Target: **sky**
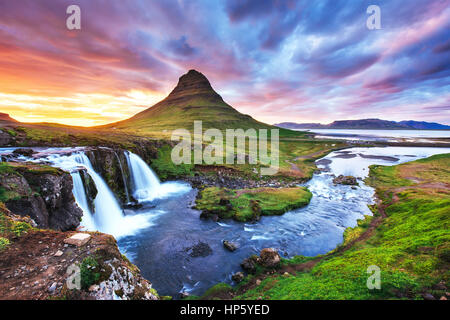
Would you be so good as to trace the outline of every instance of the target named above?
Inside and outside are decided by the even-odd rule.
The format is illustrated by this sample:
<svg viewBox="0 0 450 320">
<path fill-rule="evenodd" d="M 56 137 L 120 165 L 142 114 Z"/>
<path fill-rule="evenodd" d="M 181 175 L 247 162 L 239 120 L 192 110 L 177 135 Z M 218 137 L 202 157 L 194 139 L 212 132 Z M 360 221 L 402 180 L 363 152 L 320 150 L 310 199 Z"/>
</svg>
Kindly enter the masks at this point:
<svg viewBox="0 0 450 320">
<path fill-rule="evenodd" d="M 216 0 L 128 0 L 0 0 L 0 112 L 8 113 L 17 120 L 27 122 L 52 122 L 87 126 L 100 125 L 128 118 L 160 101 L 174 88 L 180 76 L 190 69 L 196 69 L 207 76 L 215 90 L 236 109 L 266 123 L 293 122 L 315 122 L 328 123 L 335 120 L 373 118 L 430 121 L 450 124 L 450 0 L 319 0 Z M 81 30 L 67 30 L 67 7 L 73 3 L 81 7 Z M 368 30 L 366 22 L 370 15 L 366 11 L 369 5 L 378 5 L 381 10 L 381 30 Z"/>
</svg>

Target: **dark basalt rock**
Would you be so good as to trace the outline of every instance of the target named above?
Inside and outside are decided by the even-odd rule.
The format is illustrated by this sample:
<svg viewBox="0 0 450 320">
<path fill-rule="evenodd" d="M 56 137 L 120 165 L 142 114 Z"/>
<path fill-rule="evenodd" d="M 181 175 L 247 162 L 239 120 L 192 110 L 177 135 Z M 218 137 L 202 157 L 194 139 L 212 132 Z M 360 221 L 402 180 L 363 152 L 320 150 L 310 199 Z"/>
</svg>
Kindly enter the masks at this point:
<svg viewBox="0 0 450 320">
<path fill-rule="evenodd" d="M 36 152 L 31 149 L 25 148 L 19 148 L 13 151 L 14 156 L 15 155 L 22 155 L 28 157 L 32 156 Z"/>
<path fill-rule="evenodd" d="M 243 273 L 242 272 L 238 272 L 232 275 L 232 280 L 237 283 L 240 283 L 244 278 L 245 277 Z"/>
<path fill-rule="evenodd" d="M 350 185 L 355 186 L 359 185 L 356 178 L 352 176 L 348 176 L 340 175 L 339 176 L 333 179 L 333 183 L 335 184 Z"/>
<path fill-rule="evenodd" d="M 7 191 L 10 196 L 5 202 L 6 207 L 15 214 L 32 218 L 39 228 L 48 228 L 62 231 L 73 230 L 78 227 L 83 213 L 76 203 L 72 192 L 73 184 L 70 174 L 56 168 L 54 172 L 41 172 L 32 168 L 23 165 L 19 167 L 12 167 L 14 171 L 2 174 L 0 177 L 0 187 Z"/>
<path fill-rule="evenodd" d="M 236 244 L 227 240 L 224 240 L 223 243 L 224 247 L 228 250 L 232 252 L 236 250 L 238 248 Z"/>
<path fill-rule="evenodd" d="M 210 246 L 206 243 L 202 242 L 200 242 L 195 245 L 187 248 L 184 250 L 189 253 L 190 256 L 194 258 L 201 257 L 205 257 L 211 254 L 212 254 L 212 250 Z"/>
<path fill-rule="evenodd" d="M 251 274 L 254 274 L 256 271 L 256 267 L 258 263 L 258 259 L 259 259 L 256 255 L 252 255 L 251 257 L 244 259 L 242 263 L 241 262 L 241 267 L 247 272 Z"/>
</svg>

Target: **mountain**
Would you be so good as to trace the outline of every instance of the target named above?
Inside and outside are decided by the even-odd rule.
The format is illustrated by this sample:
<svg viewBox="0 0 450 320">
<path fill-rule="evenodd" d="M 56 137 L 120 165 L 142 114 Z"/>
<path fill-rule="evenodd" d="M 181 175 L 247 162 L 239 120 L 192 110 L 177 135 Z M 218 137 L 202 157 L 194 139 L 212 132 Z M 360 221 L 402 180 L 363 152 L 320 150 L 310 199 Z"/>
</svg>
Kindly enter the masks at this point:
<svg viewBox="0 0 450 320">
<path fill-rule="evenodd" d="M 334 121 L 333 123 L 325 125 L 318 123 L 301 123 L 285 122 L 274 125 L 276 126 L 288 129 L 373 129 L 396 130 L 450 130 L 450 126 L 435 123 L 412 121 L 403 121 L 399 122 L 377 119 L 364 119 L 360 120 L 346 120 Z"/>
<path fill-rule="evenodd" d="M 244 129 L 253 128 L 257 129 L 262 128 L 271 129 L 275 127 L 257 121 L 250 116 L 242 114 L 225 102 L 219 94 L 214 90 L 206 77 L 201 73 L 195 70 L 190 70 L 189 72 L 180 77 L 177 85 L 169 95 L 164 100 L 126 120 L 99 127 L 100 128 L 110 128 L 118 130 L 132 131 L 142 134 L 148 134 L 181 128 L 189 130 L 193 128 L 193 124 L 195 120 L 202 120 L 203 128 L 216 128 L 220 129 L 233 128 L 240 128 Z"/>
<path fill-rule="evenodd" d="M 9 114 L 3 113 L 0 112 L 0 121 L 14 122 L 18 122 L 17 121 L 9 116 Z"/>
<path fill-rule="evenodd" d="M 433 122 L 422 122 L 410 120 L 408 121 L 401 121 L 400 123 L 416 129 L 423 130 L 450 130 L 450 126 L 437 123 Z"/>
</svg>

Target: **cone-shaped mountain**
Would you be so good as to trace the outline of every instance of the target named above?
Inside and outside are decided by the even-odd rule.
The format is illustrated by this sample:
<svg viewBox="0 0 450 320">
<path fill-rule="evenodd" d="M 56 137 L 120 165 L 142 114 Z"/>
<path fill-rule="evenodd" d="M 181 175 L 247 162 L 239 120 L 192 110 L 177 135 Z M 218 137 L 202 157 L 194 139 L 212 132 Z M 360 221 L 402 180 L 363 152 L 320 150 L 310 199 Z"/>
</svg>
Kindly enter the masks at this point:
<svg viewBox="0 0 450 320">
<path fill-rule="evenodd" d="M 141 133 L 155 133 L 167 130 L 172 130 L 180 128 L 192 130 L 194 121 L 199 120 L 203 121 L 203 128 L 233 129 L 240 128 L 244 129 L 253 128 L 258 129 L 263 128 L 270 129 L 275 127 L 254 120 L 251 116 L 242 114 L 226 103 L 218 93 L 214 91 L 208 79 L 201 73 L 191 69 L 189 72 L 180 77 L 177 85 L 169 95 L 164 100 L 126 120 L 104 126 L 104 127 L 134 131 Z"/>
</svg>

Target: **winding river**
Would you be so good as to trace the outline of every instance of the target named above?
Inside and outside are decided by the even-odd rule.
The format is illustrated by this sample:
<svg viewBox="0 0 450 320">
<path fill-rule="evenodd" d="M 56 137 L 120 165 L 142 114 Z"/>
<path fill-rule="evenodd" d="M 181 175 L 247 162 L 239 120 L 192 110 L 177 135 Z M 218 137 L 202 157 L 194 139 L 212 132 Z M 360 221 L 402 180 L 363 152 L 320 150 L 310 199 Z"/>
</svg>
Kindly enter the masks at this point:
<svg viewBox="0 0 450 320">
<path fill-rule="evenodd" d="M 374 190 L 363 182 L 369 171 L 368 167 L 373 164 L 392 165 L 427 157 L 435 154 L 450 153 L 450 148 L 394 147 L 354 148 L 333 152 L 316 162 L 321 171 L 305 184 L 314 195 L 308 207 L 288 212 L 281 216 L 265 217 L 254 223 L 240 223 L 232 221 L 214 222 L 210 220 L 201 220 L 199 211 L 192 209 L 197 191 L 184 182 L 173 182 L 156 184 L 158 190 L 165 190 L 149 201 L 142 201 L 143 207 L 135 210 L 126 210 L 115 224 L 120 228 L 112 228 L 110 233 L 115 234 L 122 252 L 141 269 L 143 275 L 153 283 L 153 287 L 162 295 L 170 295 L 176 297 L 183 291 L 198 295 L 202 294 L 206 289 L 219 282 L 226 282 L 232 284 L 231 275 L 240 270 L 242 260 L 266 247 L 273 247 L 286 257 L 297 255 L 312 256 L 327 253 L 342 242 L 345 228 L 356 226 L 357 220 L 371 214 L 367 204 L 373 203 Z M 51 162 L 56 166 L 68 169 L 75 164 L 87 167 L 85 160 L 76 159 L 79 155 L 64 156 L 58 155 L 58 149 L 53 149 L 55 153 Z M 356 176 L 359 180 L 359 187 L 355 188 L 348 186 L 332 184 L 333 177 L 341 174 Z M 222 240 L 227 240 L 237 243 L 239 247 L 235 252 L 229 252 L 223 247 Z M 88 229 L 97 228 L 105 232 L 102 222 L 96 224 L 89 219 L 83 219 L 84 224 Z M 10 152 L 12 149 L 0 149 L 0 154 Z M 75 194 L 79 205 L 83 207 L 81 198 Z M 145 194 L 141 187 L 140 194 Z M 156 187 L 153 181 L 151 188 Z M 48 155 L 44 160 L 49 161 Z"/>
</svg>

